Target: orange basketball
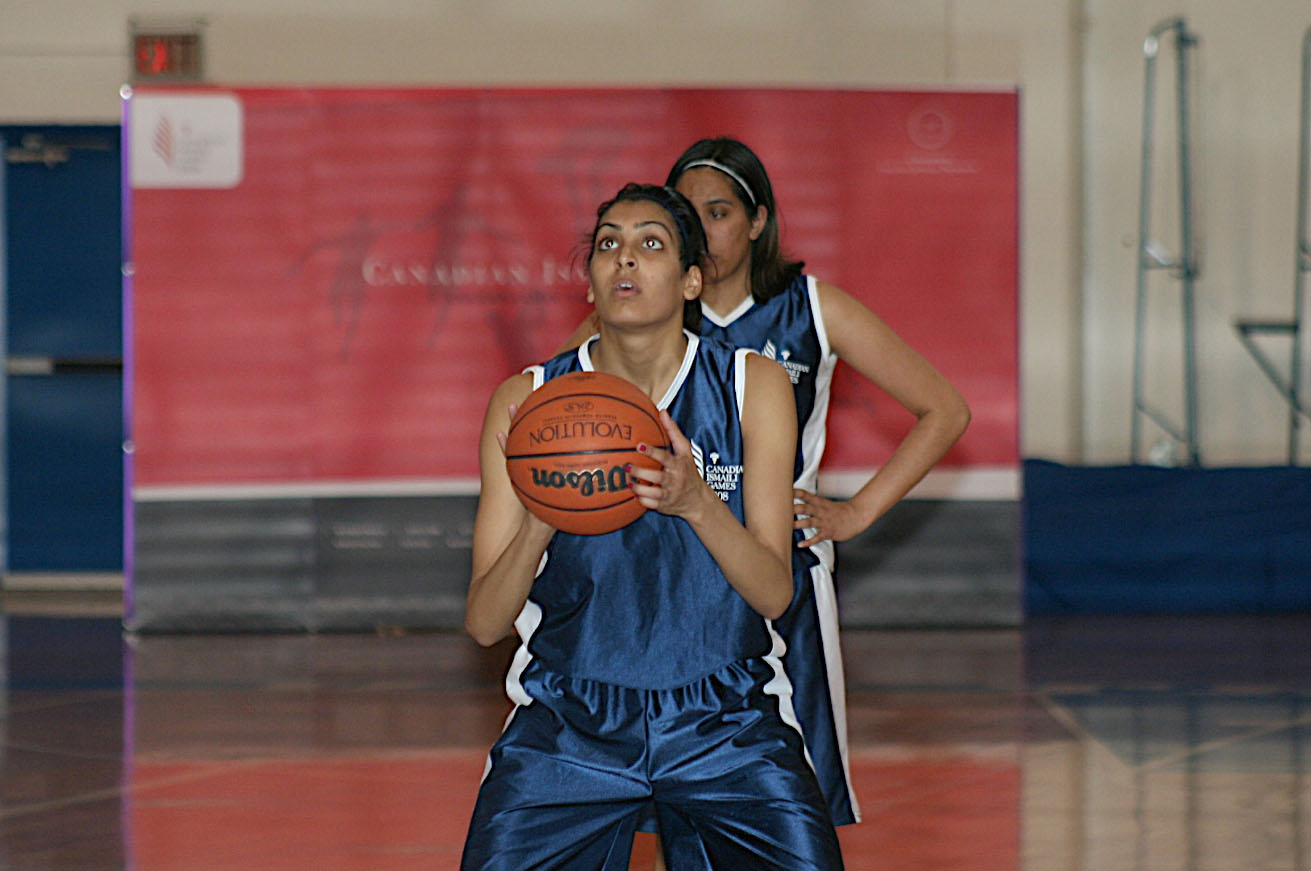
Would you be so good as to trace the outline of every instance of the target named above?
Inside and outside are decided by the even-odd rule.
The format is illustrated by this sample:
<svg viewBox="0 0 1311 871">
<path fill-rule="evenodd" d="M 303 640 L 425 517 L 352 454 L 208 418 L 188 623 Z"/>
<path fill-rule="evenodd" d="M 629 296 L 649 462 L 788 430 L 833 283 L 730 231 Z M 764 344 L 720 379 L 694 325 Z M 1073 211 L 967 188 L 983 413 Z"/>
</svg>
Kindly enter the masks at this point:
<svg viewBox="0 0 1311 871">
<path fill-rule="evenodd" d="M 582 534 L 598 534 L 613 531 L 630 523 L 646 511 L 630 489 L 626 464 L 659 469 L 657 461 L 635 450 L 639 442 L 667 448 L 667 437 L 654 404 L 640 389 L 625 379 L 599 372 L 573 372 L 548 380 L 525 400 L 512 420 L 505 447 L 508 475 L 517 494 L 529 511 L 561 531 Z"/>
</svg>

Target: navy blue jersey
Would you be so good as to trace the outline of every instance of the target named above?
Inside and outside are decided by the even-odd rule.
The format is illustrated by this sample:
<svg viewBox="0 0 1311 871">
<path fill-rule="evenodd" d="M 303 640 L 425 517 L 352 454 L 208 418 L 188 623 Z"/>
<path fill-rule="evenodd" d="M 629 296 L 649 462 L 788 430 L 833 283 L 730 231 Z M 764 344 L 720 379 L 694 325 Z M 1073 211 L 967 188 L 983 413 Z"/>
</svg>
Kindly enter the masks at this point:
<svg viewBox="0 0 1311 871">
<path fill-rule="evenodd" d="M 836 594 L 832 576 L 835 558 L 833 541 L 825 540 L 808 548 L 794 548 L 792 561 L 797 594 L 788 612 L 773 624 L 786 643 L 785 669 L 793 690 L 792 704 L 805 736 L 808 753 L 826 795 L 834 821 L 841 825 L 859 820 L 859 808 L 851 783 L 846 732 L 845 685 L 840 648 Z M 783 365 L 792 383 L 797 412 L 798 446 L 794 469 L 795 486 L 817 493 L 818 471 L 824 449 L 832 377 L 838 359 L 829 343 L 814 277 L 801 275 L 779 294 L 760 304 L 749 296 L 725 317 L 702 304 L 702 335 L 736 346 L 753 349 Z M 814 532 L 809 529 L 794 532 L 794 541 L 799 543 Z"/>
<path fill-rule="evenodd" d="M 747 867 L 785 871 L 841 871 L 840 843 L 791 705 L 791 685 L 781 663 L 783 639 L 733 588 L 690 526 L 680 518 L 648 510 L 630 525 L 600 536 L 554 533 L 516 626 L 522 640 L 507 677 L 507 688 L 516 705 L 490 755 L 461 860 L 462 871 L 585 868 L 619 871 L 628 869 L 634 830 L 649 818 L 657 826 L 671 868 L 702 870 Z M 679 372 L 657 406 L 668 411 L 690 442 L 699 472 L 741 523 L 745 516 L 742 486 L 744 456 L 739 412 L 745 397 L 745 359 L 750 352 L 685 333 L 688 344 Z M 592 369 L 588 343 L 532 369 L 535 387 L 568 372 Z"/>
<path fill-rule="evenodd" d="M 768 623 L 731 586 L 692 528 L 683 519 L 648 510 L 630 525 L 603 535 L 555 533 L 516 628 L 524 641 L 511 674 L 510 695 L 523 705 L 531 700 L 516 696 L 514 677 L 534 659 L 559 674 L 634 688 L 665 689 L 688 684 L 732 662 L 773 654 L 777 639 Z M 682 367 L 658 407 L 667 409 L 691 443 L 699 472 L 742 523 L 744 516 L 742 487 L 743 449 L 739 415 L 744 389 L 744 356 L 749 352 L 689 335 Z M 567 372 L 592 369 L 588 343 L 532 369 L 536 386 Z"/>
<path fill-rule="evenodd" d="M 761 304 L 749 296 L 732 312 L 722 318 L 703 303 L 701 334 L 733 346 L 750 348 L 780 363 L 786 370 L 793 385 L 798 419 L 798 449 L 794 475 L 796 486 L 814 492 L 825 444 L 825 431 L 832 375 L 838 359 L 830 348 L 819 304 L 815 278 L 802 274 L 782 292 Z"/>
</svg>

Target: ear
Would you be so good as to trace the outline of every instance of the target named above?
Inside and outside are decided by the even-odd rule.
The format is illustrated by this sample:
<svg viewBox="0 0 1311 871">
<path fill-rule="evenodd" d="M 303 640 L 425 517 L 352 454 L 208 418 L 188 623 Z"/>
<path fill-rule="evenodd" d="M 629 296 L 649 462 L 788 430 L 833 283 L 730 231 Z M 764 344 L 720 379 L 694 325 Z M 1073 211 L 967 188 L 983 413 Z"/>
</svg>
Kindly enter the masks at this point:
<svg viewBox="0 0 1311 871">
<path fill-rule="evenodd" d="M 750 240 L 753 241 L 757 239 L 763 231 L 768 220 L 769 210 L 763 205 L 759 205 L 751 221 L 749 235 Z"/>
<path fill-rule="evenodd" d="M 586 302 L 590 304 L 595 304 L 595 296 L 592 288 L 589 283 L 586 295 Z"/>
<path fill-rule="evenodd" d="M 702 292 L 703 284 L 703 276 L 700 267 L 696 265 L 691 265 L 684 277 L 683 295 L 686 300 L 693 300 L 698 298 Z"/>
</svg>

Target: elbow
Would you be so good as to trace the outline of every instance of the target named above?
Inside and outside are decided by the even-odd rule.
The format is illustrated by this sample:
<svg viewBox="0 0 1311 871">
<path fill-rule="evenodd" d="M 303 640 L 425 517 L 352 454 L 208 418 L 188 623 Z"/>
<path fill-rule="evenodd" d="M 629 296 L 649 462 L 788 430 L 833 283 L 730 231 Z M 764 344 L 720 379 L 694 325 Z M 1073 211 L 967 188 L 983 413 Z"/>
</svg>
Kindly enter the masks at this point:
<svg viewBox="0 0 1311 871">
<path fill-rule="evenodd" d="M 481 632 L 466 626 L 468 633 L 481 647 L 490 648 L 507 636 L 503 633 L 495 633 Z"/>
<path fill-rule="evenodd" d="M 943 397 L 932 405 L 916 413 L 916 418 L 932 431 L 936 438 L 945 442 L 943 447 L 944 451 L 952 445 L 963 435 L 972 419 L 971 409 L 963 397 L 953 389 L 949 395 Z"/>
<path fill-rule="evenodd" d="M 783 616 L 786 612 L 791 603 L 789 598 L 789 601 L 778 603 L 771 603 L 761 611 L 762 616 L 771 621 L 777 620 Z"/>
<path fill-rule="evenodd" d="M 466 633 L 473 638 L 476 643 L 485 648 L 493 646 L 506 637 L 508 633 L 504 631 L 499 631 L 490 627 L 483 625 L 472 619 L 466 614 L 464 625 Z"/>
<path fill-rule="evenodd" d="M 785 582 L 780 585 L 776 585 L 771 589 L 770 594 L 761 604 L 759 613 L 768 620 L 777 620 L 785 614 L 791 605 L 794 593 L 794 586 L 792 576 L 787 572 Z"/>
<path fill-rule="evenodd" d="M 948 445 L 953 444 L 963 435 L 972 419 L 971 409 L 963 397 L 953 389 L 949 398 L 945 397 L 927 413 L 936 421 L 934 428 L 948 440 Z"/>
<path fill-rule="evenodd" d="M 958 397 L 958 401 L 954 405 L 949 417 L 950 422 L 956 439 L 963 435 L 972 419 L 972 413 L 970 408 L 963 397 Z"/>
</svg>

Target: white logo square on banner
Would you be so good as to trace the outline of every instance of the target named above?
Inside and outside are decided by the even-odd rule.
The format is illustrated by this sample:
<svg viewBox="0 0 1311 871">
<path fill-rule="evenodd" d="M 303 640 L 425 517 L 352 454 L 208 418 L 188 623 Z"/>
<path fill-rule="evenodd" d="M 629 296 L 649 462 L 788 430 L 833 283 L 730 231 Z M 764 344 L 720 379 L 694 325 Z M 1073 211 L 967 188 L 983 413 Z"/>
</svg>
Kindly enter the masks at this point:
<svg viewBox="0 0 1311 871">
<path fill-rule="evenodd" d="M 242 104 L 236 96 L 228 94 L 191 94 L 165 95 L 151 94 L 130 97 L 130 181 L 134 188 L 183 188 L 216 189 L 237 187 L 243 178 L 244 140 Z"/>
</svg>

